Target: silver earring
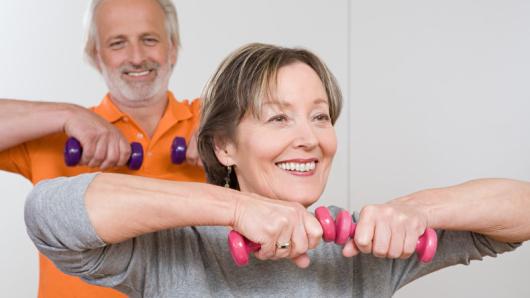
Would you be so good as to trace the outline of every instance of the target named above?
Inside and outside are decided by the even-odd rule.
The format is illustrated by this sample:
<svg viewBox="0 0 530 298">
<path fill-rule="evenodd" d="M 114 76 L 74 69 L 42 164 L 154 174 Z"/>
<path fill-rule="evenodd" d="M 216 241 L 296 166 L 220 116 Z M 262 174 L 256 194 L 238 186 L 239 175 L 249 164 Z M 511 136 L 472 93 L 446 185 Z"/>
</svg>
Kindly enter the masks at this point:
<svg viewBox="0 0 530 298">
<path fill-rule="evenodd" d="M 232 166 L 227 166 L 227 174 L 225 178 L 224 179 L 225 182 L 224 187 L 226 188 L 230 188 L 230 177 L 232 169 Z"/>
</svg>

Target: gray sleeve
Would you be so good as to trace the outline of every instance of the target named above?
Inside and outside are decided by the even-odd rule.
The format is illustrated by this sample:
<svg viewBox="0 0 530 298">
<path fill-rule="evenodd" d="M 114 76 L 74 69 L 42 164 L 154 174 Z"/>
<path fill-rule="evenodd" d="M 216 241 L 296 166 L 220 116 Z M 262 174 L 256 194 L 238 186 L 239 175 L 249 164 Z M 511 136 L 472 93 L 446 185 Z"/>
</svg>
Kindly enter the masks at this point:
<svg viewBox="0 0 530 298">
<path fill-rule="evenodd" d="M 84 196 L 87 188 L 97 174 L 85 174 L 67 178 L 63 177 L 44 181 L 36 185 L 27 198 L 25 206 L 25 220 L 28 235 L 41 253 L 50 258 L 61 271 L 71 275 L 78 276 L 91 283 L 109 287 L 114 287 L 125 282 L 133 251 L 133 240 L 114 245 L 106 245 L 97 235 L 91 223 L 86 210 Z"/>
<path fill-rule="evenodd" d="M 412 281 L 422 276 L 440 269 L 454 265 L 461 264 L 467 265 L 473 260 L 481 260 L 486 256 L 495 257 L 499 254 L 513 250 L 522 244 L 520 243 L 507 243 L 497 241 L 477 233 L 461 231 L 451 231 L 437 230 L 438 240 L 438 248 L 435 256 L 431 263 L 423 264 L 414 256 L 406 260 L 395 260 L 393 264 L 395 271 L 393 283 L 395 287 L 395 291 Z"/>
</svg>

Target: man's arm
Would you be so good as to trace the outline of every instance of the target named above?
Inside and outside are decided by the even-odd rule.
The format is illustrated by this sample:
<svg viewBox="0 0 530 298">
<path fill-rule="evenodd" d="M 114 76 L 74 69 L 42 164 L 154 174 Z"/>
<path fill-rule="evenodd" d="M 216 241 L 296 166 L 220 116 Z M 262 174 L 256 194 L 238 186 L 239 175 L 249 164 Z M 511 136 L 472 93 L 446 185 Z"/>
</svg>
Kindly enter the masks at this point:
<svg viewBox="0 0 530 298">
<path fill-rule="evenodd" d="M 0 146 L 0 151 L 4 150 L 31 140 L 39 138 L 53 133 L 64 132 L 69 136 L 74 137 L 79 140 L 83 148 L 83 154 L 80 164 L 104 169 L 113 166 L 121 166 L 126 164 L 130 154 L 130 148 L 126 140 L 118 130 L 104 119 L 87 109 L 74 104 L 62 103 L 38 102 L 1 99 L 0 104 Z"/>
<path fill-rule="evenodd" d="M 3 142 L 0 142 L 0 151 L 7 149 L 25 142 L 31 140 L 39 138 L 49 134 L 64 131 L 64 121 L 71 116 L 75 107 L 73 104 L 36 102 L 13 100 L 0 100 L 0 138 Z"/>
</svg>

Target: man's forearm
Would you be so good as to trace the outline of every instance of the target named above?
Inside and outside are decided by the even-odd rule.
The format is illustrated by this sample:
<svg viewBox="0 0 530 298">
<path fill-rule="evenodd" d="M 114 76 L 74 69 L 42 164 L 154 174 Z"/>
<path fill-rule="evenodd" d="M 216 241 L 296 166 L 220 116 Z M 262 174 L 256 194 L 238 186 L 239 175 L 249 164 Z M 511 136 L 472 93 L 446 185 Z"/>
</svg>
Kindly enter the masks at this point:
<svg viewBox="0 0 530 298">
<path fill-rule="evenodd" d="M 65 121 L 74 105 L 61 103 L 36 102 L 13 100 L 0 100 L 0 140 L 0 151 L 4 150 L 30 140 L 35 139 L 53 133 L 63 131 Z"/>
<path fill-rule="evenodd" d="M 530 183 L 521 181 L 505 179 L 478 179 L 454 186 L 421 191 L 396 200 L 398 202 L 417 205 L 424 210 L 428 218 L 429 227 L 451 230 L 462 230 L 480 233 L 499 241 L 510 242 L 518 242 L 530 239 Z"/>
</svg>

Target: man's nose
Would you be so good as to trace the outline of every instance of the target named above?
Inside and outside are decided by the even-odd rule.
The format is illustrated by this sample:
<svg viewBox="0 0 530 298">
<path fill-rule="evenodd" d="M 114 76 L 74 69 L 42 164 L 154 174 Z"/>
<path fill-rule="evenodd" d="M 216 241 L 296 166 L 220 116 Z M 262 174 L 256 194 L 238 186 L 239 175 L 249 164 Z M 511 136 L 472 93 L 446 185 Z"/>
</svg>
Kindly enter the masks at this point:
<svg viewBox="0 0 530 298">
<path fill-rule="evenodd" d="M 129 53 L 129 62 L 134 65 L 138 65 L 142 64 L 145 60 L 145 51 L 142 45 L 137 43 L 131 45 Z"/>
</svg>

